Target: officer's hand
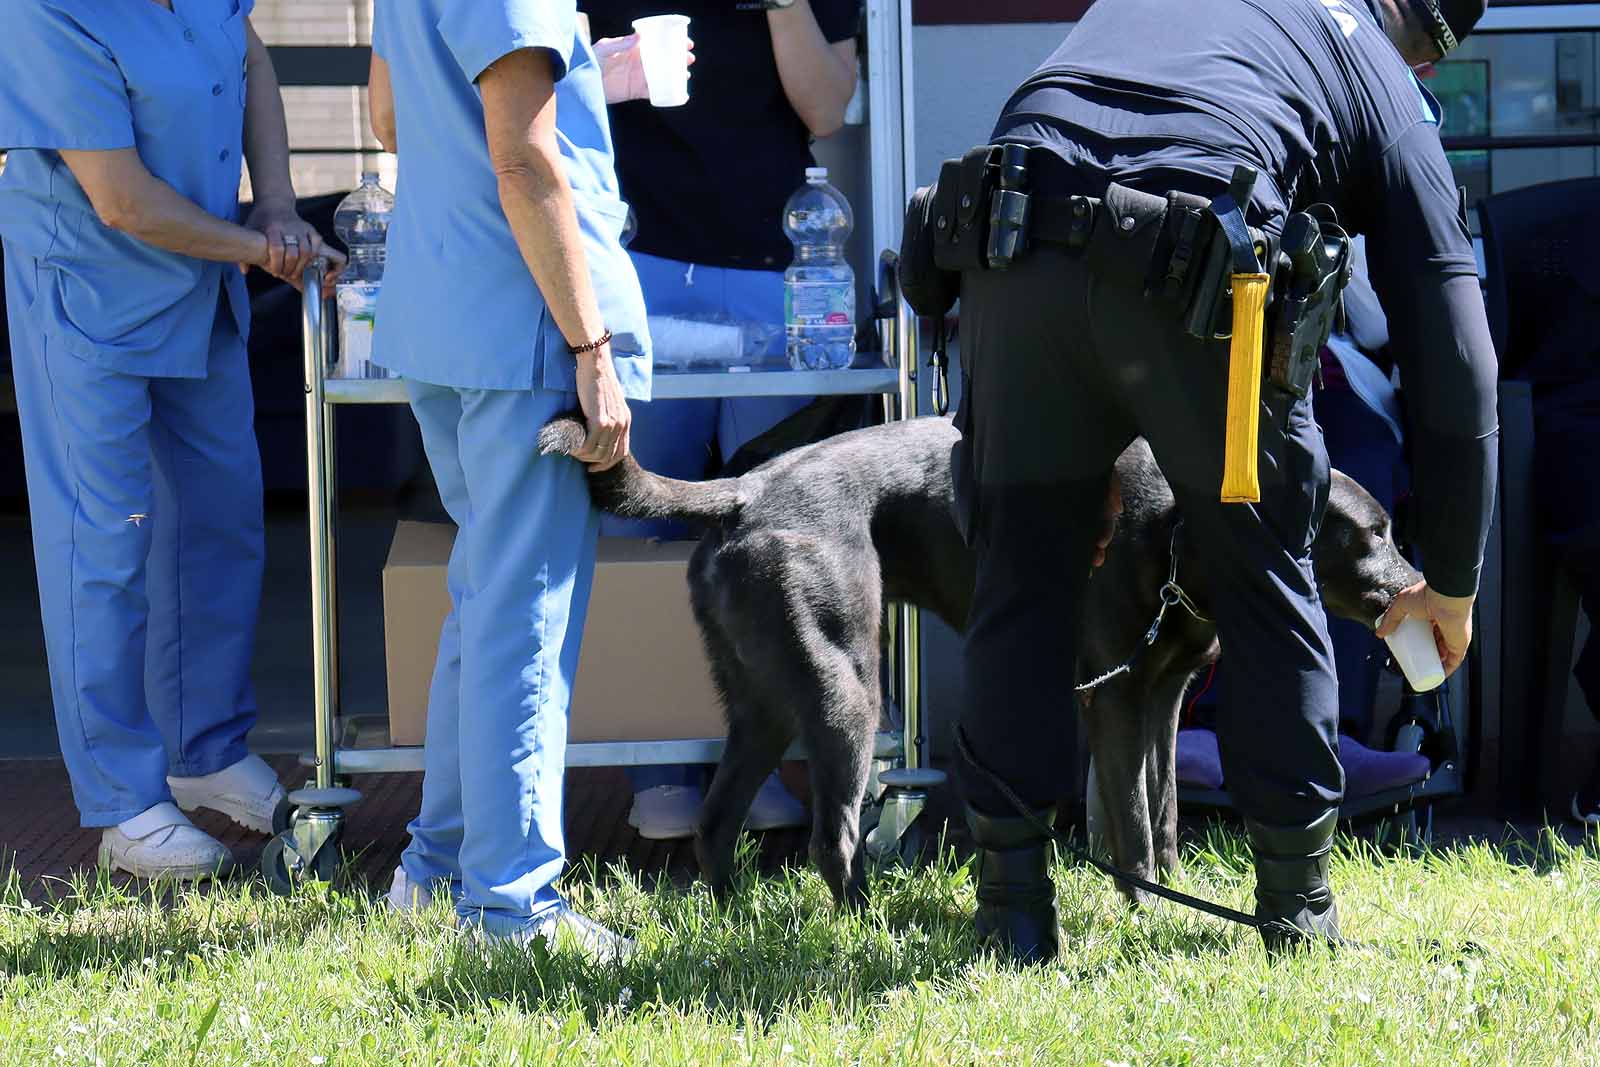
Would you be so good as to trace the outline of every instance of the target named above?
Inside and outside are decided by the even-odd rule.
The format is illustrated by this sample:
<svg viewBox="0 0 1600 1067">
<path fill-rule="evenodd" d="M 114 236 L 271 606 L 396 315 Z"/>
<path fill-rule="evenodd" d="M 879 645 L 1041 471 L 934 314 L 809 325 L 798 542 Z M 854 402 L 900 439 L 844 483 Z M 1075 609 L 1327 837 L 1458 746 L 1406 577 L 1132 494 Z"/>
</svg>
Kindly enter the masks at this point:
<svg viewBox="0 0 1600 1067">
<path fill-rule="evenodd" d="M 577 382 L 580 405 L 587 423 L 588 435 L 581 448 L 573 454 L 574 458 L 589 465 L 589 470 L 599 472 L 613 467 L 628 454 L 630 445 L 631 413 L 614 370 L 608 344 L 595 351 L 577 355 Z"/>
<path fill-rule="evenodd" d="M 1103 564 L 1107 556 L 1107 550 L 1116 533 L 1117 525 L 1122 509 L 1122 499 L 1120 481 L 1117 473 L 1113 470 L 1110 480 L 1103 512 L 1103 523 L 1101 533 L 1097 538 L 1091 565 L 1097 568 Z"/>
<path fill-rule="evenodd" d="M 605 100 L 608 105 L 634 100 L 648 99 L 648 87 L 644 72 L 638 34 L 632 34 L 624 37 L 604 38 L 594 43 L 593 49 L 601 67 Z M 689 40 L 688 65 L 692 66 L 696 60 L 693 52 L 694 42 Z"/>
<path fill-rule="evenodd" d="M 1433 629 L 1438 653 L 1447 676 L 1455 671 L 1465 659 L 1472 637 L 1472 613 L 1475 597 L 1449 597 L 1433 592 L 1424 581 L 1400 591 L 1378 622 L 1376 632 L 1379 637 L 1386 638 L 1395 632 L 1406 617 L 1415 616 L 1430 622 Z"/>
</svg>

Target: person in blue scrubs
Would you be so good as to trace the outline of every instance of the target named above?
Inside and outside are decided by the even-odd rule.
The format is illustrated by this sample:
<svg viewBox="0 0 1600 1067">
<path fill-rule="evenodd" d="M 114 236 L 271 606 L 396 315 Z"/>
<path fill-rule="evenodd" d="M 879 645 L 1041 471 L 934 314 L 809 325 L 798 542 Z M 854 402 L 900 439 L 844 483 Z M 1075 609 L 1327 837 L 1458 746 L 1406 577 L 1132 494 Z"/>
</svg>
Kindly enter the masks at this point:
<svg viewBox="0 0 1600 1067">
<path fill-rule="evenodd" d="M 443 626 L 429 704 L 422 803 L 389 898 L 399 908 L 419 906 L 441 890 L 451 893 L 461 925 L 511 940 L 570 935 L 591 952 L 608 957 L 628 950 L 628 942 L 571 911 L 553 886 L 565 862 L 562 797 L 568 710 L 594 567 L 597 528 L 582 465 L 539 453 L 536 434 L 553 415 L 581 406 L 591 433 L 578 459 L 604 470 L 628 453 L 630 400 L 650 395 L 650 349 L 640 285 L 619 239 L 628 213 L 617 186 L 600 67 L 579 30 L 573 0 L 417 0 L 376 8 L 372 88 L 376 133 L 400 160 L 373 358 L 404 378 L 443 503 L 459 528 L 446 577 L 453 608 Z"/>
<path fill-rule="evenodd" d="M 637 233 L 629 246 L 652 316 L 714 315 L 782 327 L 785 273 L 794 252 L 782 228 L 782 208 L 814 163 L 810 142 L 838 131 L 856 86 L 856 43 L 861 0 L 673 0 L 581 0 L 604 55 L 631 41 L 631 20 L 668 11 L 689 15 L 696 56 L 689 101 L 681 107 L 655 108 L 642 98 L 620 103 L 612 112 L 621 189 L 637 215 Z M 713 456 L 726 464 L 742 446 L 810 402 L 809 396 L 659 401 L 638 410 L 633 436 L 634 453 L 644 467 L 670 477 L 697 481 L 713 473 Z M 710 767 L 699 766 L 629 767 L 634 797 L 628 821 L 646 839 L 676 839 L 693 835 Z M 744 824 L 749 830 L 806 825 L 806 811 L 773 774 L 761 786 Z M 601 520 L 602 536 L 681 538 L 699 535 L 679 523 L 606 517 Z M 784 338 L 776 333 L 766 356 L 782 365 Z"/>
<path fill-rule="evenodd" d="M 245 347 L 249 310 L 242 269 L 253 264 L 289 281 L 322 250 L 319 236 L 295 214 L 282 103 L 268 53 L 248 22 L 253 0 L 5 0 L 0 8 L 0 148 L 9 150 L 0 182 L 0 213 L 12 355 L 47 653 L 59 738 L 83 825 L 102 829 L 101 863 L 145 877 L 203 877 L 230 866 L 227 848 L 189 823 L 180 809 L 213 808 L 264 834 L 282 791 L 272 770 L 245 747 L 257 710 L 249 677 L 264 557 L 261 482 Z M 249 164 L 256 208 L 238 224 L 241 161 Z"/>
</svg>

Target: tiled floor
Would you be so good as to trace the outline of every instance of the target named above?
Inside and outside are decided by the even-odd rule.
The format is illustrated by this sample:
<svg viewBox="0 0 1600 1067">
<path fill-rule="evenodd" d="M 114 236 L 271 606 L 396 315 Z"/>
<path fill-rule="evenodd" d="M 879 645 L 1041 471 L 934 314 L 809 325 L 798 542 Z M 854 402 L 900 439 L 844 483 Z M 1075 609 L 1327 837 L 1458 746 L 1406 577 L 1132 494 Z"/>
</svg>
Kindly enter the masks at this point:
<svg viewBox="0 0 1600 1067">
<path fill-rule="evenodd" d="M 12 859 L 30 897 L 37 900 L 61 893 L 75 873 L 94 871 L 100 831 L 81 829 L 60 760 L 0 760 L 0 811 L 10 813 L 0 845 L 0 870 Z M 607 769 L 573 769 L 568 776 L 565 823 L 571 856 L 594 856 L 604 863 L 621 862 L 633 870 L 686 882 L 696 871 L 689 842 L 653 842 L 642 839 L 625 823 L 629 799 L 626 780 L 619 770 Z M 343 842 L 353 879 L 384 889 L 407 841 L 405 823 L 416 812 L 420 795 L 420 774 L 360 775 L 352 782 L 364 794 L 360 803 L 349 809 Z M 221 816 L 197 812 L 195 822 L 230 847 L 241 870 L 234 877 L 253 877 L 265 838 L 240 829 Z M 762 863 L 764 868 L 805 861 L 806 830 L 789 830 L 763 834 Z M 285 783 L 296 783 L 302 772 L 293 757 L 275 757 L 271 760 Z"/>
</svg>

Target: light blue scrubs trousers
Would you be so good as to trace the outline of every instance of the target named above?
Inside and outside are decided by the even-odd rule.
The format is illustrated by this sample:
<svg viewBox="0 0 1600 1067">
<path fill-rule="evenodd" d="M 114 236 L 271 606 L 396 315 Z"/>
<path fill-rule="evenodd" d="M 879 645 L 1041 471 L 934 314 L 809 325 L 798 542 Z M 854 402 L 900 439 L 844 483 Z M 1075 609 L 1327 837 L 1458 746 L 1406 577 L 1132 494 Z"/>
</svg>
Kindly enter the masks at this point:
<svg viewBox="0 0 1600 1067">
<path fill-rule="evenodd" d="M 689 480 L 703 479 L 714 448 L 725 463 L 743 445 L 809 403 L 809 397 L 754 397 L 750 398 L 671 400 L 632 405 L 631 452 L 645 469 L 670 477 Z M 707 267 L 635 252 L 630 253 L 651 315 L 722 313 L 752 321 L 781 323 L 783 319 L 784 281 L 782 272 Z M 628 520 L 607 514 L 601 517 L 600 530 L 604 536 L 669 539 L 696 538 L 700 532 L 668 520 Z M 671 765 L 627 767 L 628 778 L 635 793 L 660 785 L 703 785 L 707 767 Z M 782 336 L 774 344 L 773 355 L 782 353 Z"/>
<path fill-rule="evenodd" d="M 536 434 L 553 416 L 578 407 L 576 395 L 558 391 L 524 392 L 446 388 L 408 380 L 407 388 L 444 505 L 459 527 L 446 574 L 452 609 L 443 626 L 429 703 L 422 803 L 401 865 L 413 885 L 449 882 L 461 921 L 500 934 L 516 933 L 561 901 L 552 884 L 564 869 L 565 851 L 562 818 L 567 716 L 593 577 L 597 526 L 581 463 L 538 454 Z"/>
<path fill-rule="evenodd" d="M 9 255 L 6 274 L 8 316 L 46 648 L 60 743 L 84 827 L 111 826 L 171 798 L 165 777 L 209 774 L 242 760 L 257 708 L 249 674 L 258 614 L 264 552 L 261 474 L 245 345 L 225 304 L 220 304 L 210 337 L 206 378 L 149 378 L 111 371 L 72 355 L 40 329 L 34 315 L 35 263 Z"/>
</svg>

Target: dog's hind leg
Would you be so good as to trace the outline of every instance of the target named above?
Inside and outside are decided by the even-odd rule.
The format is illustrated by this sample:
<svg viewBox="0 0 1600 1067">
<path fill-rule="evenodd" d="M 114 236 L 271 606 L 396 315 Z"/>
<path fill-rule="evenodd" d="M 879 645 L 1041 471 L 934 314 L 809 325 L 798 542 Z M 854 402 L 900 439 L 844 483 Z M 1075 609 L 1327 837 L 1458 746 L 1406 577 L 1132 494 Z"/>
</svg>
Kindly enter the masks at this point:
<svg viewBox="0 0 1600 1067">
<path fill-rule="evenodd" d="M 796 699 L 815 700 L 825 713 L 802 719 L 802 735 L 806 745 L 812 789 L 813 822 L 810 855 L 840 905 L 855 908 L 866 903 L 864 856 L 860 846 L 860 811 L 870 771 L 872 749 L 879 713 L 877 690 L 862 683 L 842 661 L 836 668 L 825 663 L 816 678 L 820 691 Z M 875 656 L 872 677 L 876 680 Z"/>
<path fill-rule="evenodd" d="M 724 690 L 729 726 L 727 742 L 704 801 L 695 840 L 695 852 L 704 878 L 719 897 L 727 894 L 733 883 L 735 846 L 749 809 L 764 780 L 778 766 L 794 735 L 787 716 L 775 715 L 759 707 L 748 686 L 736 691 Z"/>
<path fill-rule="evenodd" d="M 875 557 L 862 553 L 856 557 L 812 557 L 804 623 L 796 631 L 800 658 L 789 660 L 804 669 L 788 683 L 798 728 L 807 749 L 812 790 L 813 829 L 809 854 L 841 906 L 856 908 L 866 903 L 865 857 L 860 846 L 860 819 L 881 712 L 879 623 L 881 618 L 881 580 Z"/>
</svg>

